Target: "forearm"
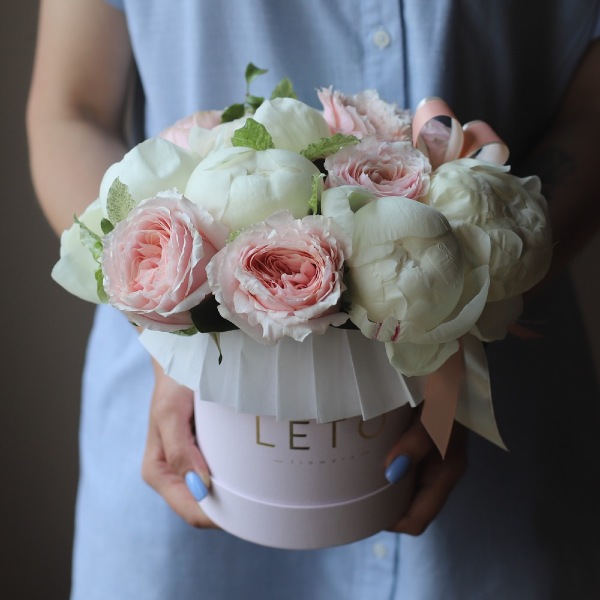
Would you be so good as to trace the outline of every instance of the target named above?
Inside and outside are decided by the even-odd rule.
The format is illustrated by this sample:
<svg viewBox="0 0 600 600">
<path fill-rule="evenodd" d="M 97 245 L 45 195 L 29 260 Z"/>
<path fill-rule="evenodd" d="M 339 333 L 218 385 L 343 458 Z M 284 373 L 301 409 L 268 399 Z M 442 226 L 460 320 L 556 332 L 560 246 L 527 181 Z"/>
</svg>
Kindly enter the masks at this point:
<svg viewBox="0 0 600 600">
<path fill-rule="evenodd" d="M 542 180 L 544 193 L 548 201 L 554 241 L 553 259 L 549 278 L 561 271 L 577 254 L 597 231 L 600 224 L 600 180 L 598 176 L 600 165 L 597 142 L 600 131 L 600 120 L 595 121 L 582 117 L 575 121 L 553 129 L 546 139 L 535 150 L 528 159 L 529 172 L 539 174 Z"/>
<path fill-rule="evenodd" d="M 102 176 L 109 165 L 121 159 L 125 151 L 125 144 L 119 136 L 82 117 L 56 119 L 40 123 L 30 122 L 30 158 L 32 178 L 40 206 L 53 229 L 59 234 L 73 223 L 73 216 L 81 213 L 90 202 L 98 196 L 99 186 Z"/>
<path fill-rule="evenodd" d="M 101 178 L 108 166 L 122 157 L 125 149 L 121 136 L 122 117 L 131 66 L 131 52 L 124 15 L 101 0 L 87 0 L 83 3 L 74 3 L 70 0 L 42 0 L 35 60 L 27 108 L 27 128 L 32 178 L 40 204 L 51 225 L 58 233 L 72 224 L 74 214 L 80 214 L 87 205 L 97 197 Z"/>
<path fill-rule="evenodd" d="M 600 152 L 598 146 L 600 134 L 600 42 L 596 41 L 590 48 L 574 77 L 554 121 L 546 135 L 527 157 L 516 168 L 520 174 L 538 174 L 542 181 L 543 191 L 548 200 L 554 243 L 553 261 L 549 272 L 542 285 L 563 270 L 598 230 L 600 226 Z"/>
</svg>

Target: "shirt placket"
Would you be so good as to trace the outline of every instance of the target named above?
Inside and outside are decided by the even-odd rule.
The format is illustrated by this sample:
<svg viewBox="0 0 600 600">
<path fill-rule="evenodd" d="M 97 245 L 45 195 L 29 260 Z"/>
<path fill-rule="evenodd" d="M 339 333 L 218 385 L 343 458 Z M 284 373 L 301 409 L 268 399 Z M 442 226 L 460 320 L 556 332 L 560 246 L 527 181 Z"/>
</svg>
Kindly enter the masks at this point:
<svg viewBox="0 0 600 600">
<path fill-rule="evenodd" d="M 405 42 L 402 24 L 402 4 L 400 0 L 362 0 L 361 7 L 362 38 L 364 51 L 363 77 L 365 88 L 377 89 L 381 98 L 387 101 L 395 103 L 401 107 L 406 107 L 408 95 L 405 87 L 406 73 L 404 59 L 404 50 Z"/>
</svg>

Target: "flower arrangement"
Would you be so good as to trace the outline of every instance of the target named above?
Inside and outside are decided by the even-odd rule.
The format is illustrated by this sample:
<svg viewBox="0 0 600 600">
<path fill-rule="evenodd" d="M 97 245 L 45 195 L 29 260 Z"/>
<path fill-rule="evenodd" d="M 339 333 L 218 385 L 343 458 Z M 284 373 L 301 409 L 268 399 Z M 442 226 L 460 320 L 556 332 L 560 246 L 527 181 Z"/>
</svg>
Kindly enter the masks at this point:
<svg viewBox="0 0 600 600">
<path fill-rule="evenodd" d="M 354 328 L 366 337 L 384 344 L 389 363 L 402 377 L 429 376 L 439 371 L 468 346 L 464 340 L 491 341 L 502 338 L 521 311 L 521 294 L 541 280 L 550 265 L 551 239 L 546 206 L 537 177 L 519 178 L 509 172 L 507 148 L 484 122 L 461 125 L 446 104 L 438 98 L 425 99 L 413 114 L 381 99 L 373 89 L 349 96 L 330 88 L 318 90 L 322 111 L 298 101 L 287 78 L 278 85 L 269 100 L 250 95 L 250 82 L 264 71 L 249 64 L 246 74 L 248 92 L 244 101 L 222 110 L 201 111 L 176 123 L 160 135 L 140 143 L 106 171 L 98 197 L 61 237 L 61 256 L 52 273 L 55 280 L 72 293 L 88 301 L 109 303 L 145 330 L 189 336 L 210 333 L 218 345 L 220 333 L 236 328 L 264 345 L 328 334 L 334 328 Z"/>
</svg>

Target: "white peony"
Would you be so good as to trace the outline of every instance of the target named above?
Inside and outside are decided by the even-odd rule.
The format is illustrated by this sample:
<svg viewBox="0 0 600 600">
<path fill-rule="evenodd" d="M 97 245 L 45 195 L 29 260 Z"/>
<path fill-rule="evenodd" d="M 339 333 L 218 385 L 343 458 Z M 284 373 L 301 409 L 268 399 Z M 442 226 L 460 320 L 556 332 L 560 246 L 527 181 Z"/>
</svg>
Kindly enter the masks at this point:
<svg viewBox="0 0 600 600">
<path fill-rule="evenodd" d="M 360 194 L 354 186 L 324 191 L 322 198 L 323 214 L 335 219 L 340 216 L 345 228 L 352 224 L 353 255 L 347 262 L 348 297 L 352 300 L 350 318 L 367 337 L 385 342 L 391 364 L 404 375 L 421 375 L 435 371 L 458 347 L 458 339 L 472 328 L 484 308 L 489 285 L 488 264 L 464 264 L 460 245 L 446 218 L 438 211 L 424 204 L 402 197 L 385 197 L 370 201 L 367 193 Z M 479 238 L 473 243 L 480 245 L 476 254 L 486 257 L 486 239 Z"/>
<path fill-rule="evenodd" d="M 460 248 L 447 221 L 442 214 L 421 203 L 401 197 L 390 197 L 389 201 L 384 197 L 359 209 L 354 216 L 353 255 L 349 262 L 349 285 L 353 300 L 365 308 L 371 321 L 381 322 L 391 315 L 403 323 L 412 323 L 420 329 L 428 330 L 437 325 L 452 311 L 461 294 L 463 283 L 463 263 Z M 411 329 L 403 326 L 398 339 L 406 337 Z"/>
<path fill-rule="evenodd" d="M 129 187 L 129 192 L 137 205 L 142 200 L 156 196 L 160 192 L 173 189 L 183 193 L 190 175 L 200 160 L 198 156 L 162 138 L 156 137 L 142 142 L 126 153 L 122 160 L 112 165 L 106 172 L 102 180 L 100 188 L 100 198 L 106 214 L 106 203 L 110 187 L 117 178 Z"/>
<path fill-rule="evenodd" d="M 95 303 L 100 302 L 97 292 L 97 283 L 95 277 L 95 272 L 99 265 L 93 258 L 90 250 L 82 245 L 80 234 L 80 224 L 74 223 L 71 227 L 63 232 L 60 239 L 60 258 L 53 268 L 51 274 L 53 279 L 70 293 L 84 300 Z M 100 222 L 105 216 L 99 197 L 87 207 L 80 217 L 80 221 L 96 234 L 102 236 Z"/>
<path fill-rule="evenodd" d="M 545 199 L 540 192 L 540 183 L 538 177 L 519 178 L 509 173 L 509 167 L 474 159 L 462 159 L 445 163 L 432 174 L 427 202 L 447 216 L 454 229 L 465 223 L 471 226 L 470 232 L 480 229 L 489 237 L 491 248 L 489 262 L 491 283 L 488 301 L 493 302 L 516 296 L 532 287 L 543 278 L 549 267 L 551 256 L 551 236 Z"/>
<path fill-rule="evenodd" d="M 211 154 L 199 164 L 190 177 L 185 192 L 186 197 L 208 210 L 215 218 L 234 231 L 251 224 L 264 220 L 279 210 L 289 210 L 295 218 L 303 218 L 308 212 L 308 202 L 311 198 L 312 186 L 312 177 L 320 172 L 314 164 L 296 152 L 278 149 L 258 151 L 242 147 L 235 147 L 217 151 Z"/>
<path fill-rule="evenodd" d="M 243 127 L 248 117 L 245 116 L 228 122 L 222 123 L 210 129 L 197 126 L 191 129 L 189 135 L 189 144 L 192 151 L 196 153 L 199 157 L 204 158 L 210 153 L 224 148 L 228 148 L 232 147 L 232 137 L 236 130 Z"/>
<path fill-rule="evenodd" d="M 306 148 L 309 144 L 319 142 L 323 137 L 327 138 L 331 135 L 327 123 L 320 112 L 304 103 L 291 98 L 279 98 L 263 102 L 253 115 L 253 119 L 262 124 L 271 135 L 275 148 L 290 150 L 298 152 Z"/>
<path fill-rule="evenodd" d="M 166 140 L 159 138 L 153 138 L 139 144 L 127 153 L 122 160 L 109 167 L 101 182 L 99 197 L 80 215 L 79 220 L 94 233 L 102 237 L 101 220 L 108 217 L 107 208 L 107 201 L 110 188 L 117 178 L 129 187 L 129 192 L 136 204 L 163 191 L 173 188 L 183 192 L 189 177 L 199 160 L 195 155 Z M 98 303 L 97 286 L 94 273 L 99 266 L 92 256 L 90 250 L 82 245 L 80 237 L 80 226 L 75 223 L 61 235 L 60 258 L 52 272 L 52 277 L 67 290 L 77 296 L 88 301 Z"/>
<path fill-rule="evenodd" d="M 378 199 L 378 196 L 373 192 L 361 186 L 353 185 L 345 185 L 327 189 L 321 194 L 321 213 L 325 216 L 329 217 L 335 220 L 337 224 L 343 228 L 352 239 L 354 226 L 354 213 L 363 206 Z"/>
</svg>

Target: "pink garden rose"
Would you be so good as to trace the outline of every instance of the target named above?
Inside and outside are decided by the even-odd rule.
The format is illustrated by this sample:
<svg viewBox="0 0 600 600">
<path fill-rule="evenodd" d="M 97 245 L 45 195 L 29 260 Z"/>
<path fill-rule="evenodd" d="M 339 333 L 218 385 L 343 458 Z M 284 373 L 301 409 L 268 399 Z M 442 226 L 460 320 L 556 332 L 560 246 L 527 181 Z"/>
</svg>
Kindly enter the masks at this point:
<svg viewBox="0 0 600 600">
<path fill-rule="evenodd" d="M 381 140 L 385 139 L 398 141 L 411 139 L 411 116 L 409 111 L 400 109 L 394 104 L 388 103 L 381 99 L 376 90 L 366 90 L 354 95 L 348 96 L 330 87 L 318 90 L 318 96 L 323 106 L 323 114 L 332 134 L 339 133 L 354 135 L 360 139 L 369 135 Z"/>
<path fill-rule="evenodd" d="M 345 185 L 357 185 L 367 189 L 379 196 L 400 196 L 412 199 L 417 199 L 426 194 L 429 188 L 431 166 L 427 157 L 413 146 L 411 142 L 380 142 L 370 136 L 356 145 L 345 147 L 325 160 L 325 169 L 329 172 L 324 187 L 329 188 Z"/>
<path fill-rule="evenodd" d="M 288 211 L 279 211 L 263 222 L 255 224 L 245 229 L 213 258 L 207 267 L 208 279 L 219 305 L 220 314 L 259 342 L 272 344 L 287 336 L 300 342 L 311 333 L 324 334 L 329 325 L 340 325 L 348 319 L 347 314 L 340 312 L 340 303 L 343 286 L 343 265 L 350 252 L 350 239 L 331 219 L 320 216 L 309 216 L 296 220 Z"/>
<path fill-rule="evenodd" d="M 189 311 L 211 292 L 207 282 L 206 267 L 213 256 L 225 245 L 228 233 L 225 227 L 213 219 L 208 212 L 174 191 L 168 191 L 141 203 L 105 237 L 102 261 L 105 290 L 109 298 L 109 303 L 126 314 L 132 322 L 150 329 L 164 331 L 175 331 L 189 328 L 193 325 Z"/>
<path fill-rule="evenodd" d="M 194 127 L 198 127 L 210 130 L 220 124 L 222 111 L 218 110 L 206 110 L 204 111 L 198 111 L 177 121 L 171 126 L 162 131 L 158 136 L 169 141 L 186 150 L 190 150 L 189 137 L 189 133 Z"/>
</svg>

